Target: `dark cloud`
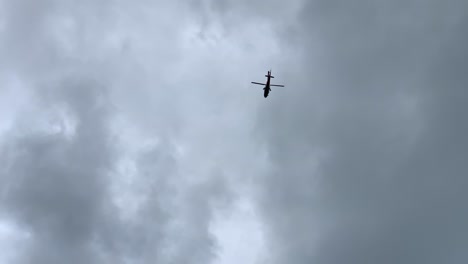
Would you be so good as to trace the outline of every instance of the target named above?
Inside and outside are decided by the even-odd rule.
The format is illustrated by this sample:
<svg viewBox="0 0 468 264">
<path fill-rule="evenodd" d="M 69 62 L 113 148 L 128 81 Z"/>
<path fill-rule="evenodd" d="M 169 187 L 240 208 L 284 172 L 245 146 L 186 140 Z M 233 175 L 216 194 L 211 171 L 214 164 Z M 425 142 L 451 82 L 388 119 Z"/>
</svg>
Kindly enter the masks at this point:
<svg viewBox="0 0 468 264">
<path fill-rule="evenodd" d="M 175 157 L 175 150 L 169 140 L 138 155 L 135 163 L 137 170 L 132 178 L 133 184 L 126 185 L 122 183 L 122 172 L 116 170 L 122 154 L 118 152 L 120 144 L 110 129 L 112 108 L 105 90 L 97 83 L 82 78 L 62 80 L 55 89 L 44 89 L 38 103 L 43 111 L 56 113 L 56 107 L 60 106 L 77 122 L 71 136 L 62 131 L 50 132 L 33 129 L 21 131 L 17 128 L 12 130 L 7 142 L 2 148 L 1 159 L 4 166 L 1 173 L 2 189 L 2 200 L 0 204 L 4 218 L 14 222 L 31 235 L 29 242 L 19 249 L 20 263 L 60 263 L 66 260 L 71 263 L 101 263 L 105 261 L 120 263 L 130 260 L 140 263 L 155 261 L 166 263 L 208 263 L 215 257 L 216 242 L 210 231 L 210 224 L 213 211 L 230 203 L 231 192 L 223 179 L 222 170 L 209 171 L 205 178 L 193 183 L 188 182 L 179 169 L 181 165 Z M 127 200 L 124 194 L 137 195 L 136 211 L 128 213 L 127 207 L 136 207 L 132 200 Z M 116 198 L 124 197 L 123 203 L 114 203 Z M 23 116 L 22 119 L 36 118 Z"/>
<path fill-rule="evenodd" d="M 267 140 L 273 173 L 265 175 L 262 203 L 266 220 L 269 224 L 277 263 L 462 263 L 467 261 L 466 247 L 468 240 L 466 195 L 463 189 L 468 183 L 465 176 L 468 172 L 465 164 L 467 155 L 466 122 L 461 121 L 468 111 L 466 107 L 467 93 L 463 91 L 468 82 L 464 70 L 468 53 L 466 36 L 463 32 L 468 20 L 463 12 L 467 7 L 463 2 L 450 1 L 442 3 L 411 1 L 384 2 L 308 1 L 304 8 L 301 17 L 303 47 L 299 68 L 285 70 L 288 92 L 274 92 L 269 104 L 262 109 L 269 114 L 263 116 L 258 126 L 268 135 Z"/>
<path fill-rule="evenodd" d="M 95 91 L 99 91 L 99 86 L 87 84 L 84 80 L 77 82 L 65 80 L 61 85 L 62 91 L 56 89 L 54 94 L 63 100 L 48 100 L 43 103 L 51 105 L 61 102 L 65 103 L 70 112 L 77 117 L 78 121 L 72 140 L 66 138 L 63 134 L 36 133 L 17 131 L 20 136 L 12 136 L 1 152 L 9 158 L 3 159 L 8 165 L 3 174 L 4 197 L 2 205 L 11 217 L 29 232 L 33 234 L 31 248 L 27 250 L 30 254 L 24 255 L 26 264 L 32 261 L 39 263 L 60 263 L 68 255 L 68 261 L 75 263 L 87 262 L 92 263 L 92 250 L 89 246 L 95 226 L 106 203 L 106 173 L 114 160 L 107 131 L 107 110 L 98 104 Z"/>
<path fill-rule="evenodd" d="M 19 263 L 173 263 L 207 263 L 215 259 L 220 248 L 210 230 L 215 213 L 233 203 L 235 195 L 258 189 L 263 219 L 269 229 L 268 250 L 272 263 L 321 263 L 465 263 L 467 239 L 465 199 L 467 142 L 464 138 L 468 127 L 462 120 L 466 112 L 466 28 L 467 20 L 462 2 L 378 1 L 373 2 L 317 1 L 193 1 L 191 5 L 153 2 L 125 3 L 117 1 L 21 1 L 1 1 L 3 10 L 0 77 L 18 85 L 17 96 L 28 97 L 28 105 L 16 114 L 16 120 L 1 140 L 0 165 L 1 217 L 30 236 L 17 253 Z M 286 84 L 285 89 L 275 88 L 266 100 L 248 85 L 258 70 L 272 67 L 276 83 Z M 263 147 L 267 148 L 270 165 L 263 177 Z"/>
<path fill-rule="evenodd" d="M 177 148 L 184 125 L 176 115 L 184 109 L 177 109 L 180 90 L 162 88 L 174 86 L 165 71 L 173 70 L 178 51 L 178 24 L 173 25 L 173 33 L 164 27 L 155 33 L 148 25 L 166 20 L 170 13 L 152 10 L 145 12 L 146 6 L 120 4 L 112 1 L 96 3 L 89 1 L 78 4 L 67 1 L 10 1 L 2 3 L 7 11 L 3 31 L 5 38 L 0 41 L 0 54 L 4 62 L 0 69 L 1 77 L 16 78 L 19 84 L 16 95 L 21 96 L 28 95 L 28 106 L 19 112 L 11 128 L 2 137 L 0 164 L 1 217 L 18 226 L 20 230 L 28 233 L 29 237 L 15 253 L 19 258 L 14 263 L 204 263 L 212 262 L 218 249 L 210 228 L 213 211 L 230 204 L 233 193 L 224 178 L 224 169 L 214 165 L 205 170 L 199 169 L 200 164 L 183 163 L 177 156 Z M 160 141 L 158 145 L 142 151 L 139 145 L 148 139 Z M 116 132 L 115 120 L 123 117 L 131 127 L 118 127 Z M 132 173 L 121 169 L 126 158 L 135 168 Z M 126 133 L 132 130 L 143 130 L 141 138 L 133 135 L 128 139 Z M 197 180 L 193 183 L 186 174 L 191 168 Z M 154 5 L 155 8 L 178 9 L 174 6 Z M 146 23 L 133 24 L 136 18 L 147 19 Z M 154 69 L 162 69 L 156 74 L 152 75 Z M 161 38 L 161 32 L 169 33 Z"/>
</svg>

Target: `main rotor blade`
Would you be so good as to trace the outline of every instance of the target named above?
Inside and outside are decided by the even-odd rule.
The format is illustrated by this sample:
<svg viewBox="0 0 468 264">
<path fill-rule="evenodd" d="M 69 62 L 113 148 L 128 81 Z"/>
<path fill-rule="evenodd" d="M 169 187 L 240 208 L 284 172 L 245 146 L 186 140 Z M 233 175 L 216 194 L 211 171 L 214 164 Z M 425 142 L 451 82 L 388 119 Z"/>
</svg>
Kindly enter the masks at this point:
<svg viewBox="0 0 468 264">
<path fill-rule="evenodd" d="M 282 85 L 270 84 L 270 86 L 279 87 L 284 87 L 284 85 Z"/>
<path fill-rule="evenodd" d="M 267 84 L 255 82 L 251 82 L 251 83 L 261 85 L 265 85 Z"/>
</svg>

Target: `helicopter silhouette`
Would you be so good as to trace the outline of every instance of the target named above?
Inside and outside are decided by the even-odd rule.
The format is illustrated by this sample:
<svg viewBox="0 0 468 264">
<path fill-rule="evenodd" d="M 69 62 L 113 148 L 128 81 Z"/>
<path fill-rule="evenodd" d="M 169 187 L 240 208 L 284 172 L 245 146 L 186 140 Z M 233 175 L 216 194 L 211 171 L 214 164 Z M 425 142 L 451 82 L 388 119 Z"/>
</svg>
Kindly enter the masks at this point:
<svg viewBox="0 0 468 264">
<path fill-rule="evenodd" d="M 275 77 L 271 75 L 271 68 L 265 76 L 266 78 L 267 76 L 267 80 L 266 85 L 265 83 L 251 82 L 251 83 L 259 85 L 265 85 L 265 87 L 263 88 L 264 92 L 264 98 L 268 98 L 266 97 L 268 96 L 272 86 L 279 87 L 284 87 L 284 85 L 270 84 L 270 79 Z"/>
</svg>

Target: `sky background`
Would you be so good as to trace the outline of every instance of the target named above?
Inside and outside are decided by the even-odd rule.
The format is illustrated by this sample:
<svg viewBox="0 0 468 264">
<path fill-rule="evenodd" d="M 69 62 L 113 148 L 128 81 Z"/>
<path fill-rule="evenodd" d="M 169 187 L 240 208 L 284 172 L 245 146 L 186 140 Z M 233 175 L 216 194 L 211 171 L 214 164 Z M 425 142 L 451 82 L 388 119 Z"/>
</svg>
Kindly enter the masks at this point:
<svg viewBox="0 0 468 264">
<path fill-rule="evenodd" d="M 229 264 L 240 263 L 403 264 L 468 263 L 468 127 L 467 116 L 468 54 L 468 1 L 440 1 L 248 0 L 140 1 L 0 0 L 0 263 L 123 263 L 200 263 Z M 262 88 L 249 82 L 263 82 L 268 69 L 276 77 L 271 81 L 287 87 L 273 87 L 269 97 L 264 99 Z"/>
</svg>

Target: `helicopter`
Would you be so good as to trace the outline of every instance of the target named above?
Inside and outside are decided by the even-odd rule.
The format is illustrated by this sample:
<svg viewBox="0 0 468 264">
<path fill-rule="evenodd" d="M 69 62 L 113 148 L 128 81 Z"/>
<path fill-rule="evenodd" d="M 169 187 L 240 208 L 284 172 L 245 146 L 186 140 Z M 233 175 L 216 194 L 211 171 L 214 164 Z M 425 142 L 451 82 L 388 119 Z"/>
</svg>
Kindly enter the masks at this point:
<svg viewBox="0 0 468 264">
<path fill-rule="evenodd" d="M 271 75 L 271 68 L 265 76 L 266 78 L 267 76 L 267 80 L 266 84 L 264 83 L 252 82 L 250 83 L 261 85 L 265 85 L 264 89 L 263 87 L 264 93 L 264 98 L 268 98 L 266 97 L 268 96 L 272 86 L 279 87 L 284 87 L 284 85 L 270 84 L 270 78 L 274 78 L 275 77 Z"/>
</svg>

